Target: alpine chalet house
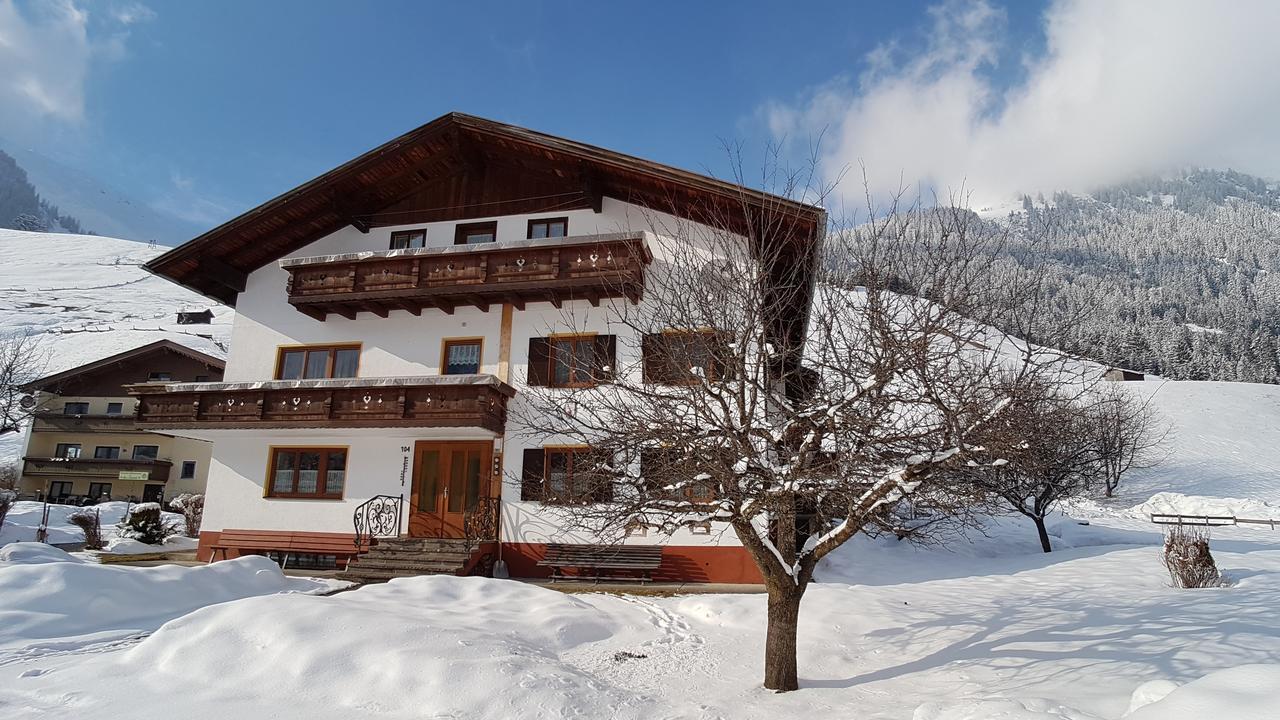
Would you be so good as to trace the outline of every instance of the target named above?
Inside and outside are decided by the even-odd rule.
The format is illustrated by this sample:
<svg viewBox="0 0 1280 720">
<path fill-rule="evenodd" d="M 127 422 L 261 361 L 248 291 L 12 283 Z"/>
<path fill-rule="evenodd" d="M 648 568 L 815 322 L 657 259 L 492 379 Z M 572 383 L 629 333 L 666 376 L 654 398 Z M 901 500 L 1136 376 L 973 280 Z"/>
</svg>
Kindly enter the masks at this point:
<svg viewBox="0 0 1280 720">
<path fill-rule="evenodd" d="M 214 442 L 199 554 L 205 560 L 262 552 L 290 565 L 345 566 L 358 578 L 376 579 L 417 572 L 479 573 L 499 554 L 514 577 L 544 577 L 549 543 L 589 551 L 602 540 L 564 529 L 544 502 L 554 494 L 528 493 L 528 486 L 567 482 L 573 449 L 535 441 L 508 426 L 508 412 L 531 382 L 544 386 L 583 380 L 573 361 L 575 348 L 622 353 L 624 327 L 611 326 L 598 306 L 605 297 L 643 304 L 645 279 L 659 249 L 646 216 L 696 221 L 707 208 L 737 209 L 744 201 L 785 207 L 795 218 L 797 248 L 814 242 L 826 223 L 822 209 L 778 197 L 746 194 L 736 185 L 603 149 L 455 112 L 403 135 L 149 262 L 150 271 L 237 308 L 224 381 L 137 386 L 141 426 Z M 624 548 L 653 565 L 652 579 L 759 583 L 756 567 L 731 532 L 680 531 L 629 535 Z M 639 358 L 615 358 L 614 367 L 632 367 Z M 572 308 L 576 326 L 557 326 Z"/>
<path fill-rule="evenodd" d="M 53 502 L 85 504 L 108 500 L 163 501 L 185 492 L 204 493 L 211 452 L 211 443 L 163 434 L 139 427 L 135 419 L 136 398 L 126 389 L 141 383 L 164 383 L 172 381 L 209 381 L 222 379 L 223 360 L 170 340 L 160 340 L 42 378 L 28 385 L 35 403 L 26 441 L 19 487 L 24 497 L 46 498 Z"/>
</svg>

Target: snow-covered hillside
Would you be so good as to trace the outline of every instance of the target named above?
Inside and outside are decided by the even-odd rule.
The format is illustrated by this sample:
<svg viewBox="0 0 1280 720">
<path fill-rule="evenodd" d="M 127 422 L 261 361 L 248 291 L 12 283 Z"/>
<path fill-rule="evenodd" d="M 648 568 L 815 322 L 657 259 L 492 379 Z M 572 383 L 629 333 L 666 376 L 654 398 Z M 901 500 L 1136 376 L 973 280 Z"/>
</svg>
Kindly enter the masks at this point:
<svg viewBox="0 0 1280 720">
<path fill-rule="evenodd" d="M 44 374 L 51 374 L 161 339 L 168 338 L 213 356 L 225 356 L 234 311 L 145 271 L 140 265 L 168 248 L 106 237 L 28 232 L 0 229 L 0 333 L 30 333 L 37 336 L 47 358 Z M 177 325 L 177 311 L 211 309 L 215 316 L 211 325 Z M 0 437 L 0 459 L 16 455 L 16 436 Z"/>
</svg>

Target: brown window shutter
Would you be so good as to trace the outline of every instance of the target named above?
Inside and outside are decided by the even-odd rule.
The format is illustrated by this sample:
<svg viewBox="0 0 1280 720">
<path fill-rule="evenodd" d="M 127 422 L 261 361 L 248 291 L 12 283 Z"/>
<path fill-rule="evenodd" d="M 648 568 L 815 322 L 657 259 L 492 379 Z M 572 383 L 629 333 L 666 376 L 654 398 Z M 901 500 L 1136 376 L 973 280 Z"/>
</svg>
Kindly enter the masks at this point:
<svg viewBox="0 0 1280 720">
<path fill-rule="evenodd" d="M 611 502 L 613 498 L 613 487 L 617 479 L 615 473 L 610 469 L 607 455 L 603 451 L 595 450 L 588 450 L 580 456 L 584 462 L 585 469 L 590 475 L 590 501 L 597 503 Z"/>
<path fill-rule="evenodd" d="M 666 370 L 669 363 L 665 357 L 665 343 L 663 334 L 645 334 L 642 339 L 643 369 L 643 381 L 647 383 L 666 383 L 668 374 Z"/>
<path fill-rule="evenodd" d="M 524 450 L 521 480 L 521 501 L 542 501 L 544 492 L 544 476 L 545 454 L 543 448 L 530 448 Z"/>
<path fill-rule="evenodd" d="M 710 339 L 713 370 L 713 379 L 718 380 L 737 380 L 737 367 L 731 361 L 735 360 L 730 347 L 730 336 L 726 333 L 718 332 Z"/>
<path fill-rule="evenodd" d="M 595 379 L 600 382 L 611 382 L 616 376 L 616 335 L 597 335 L 594 340 L 594 366 L 593 371 Z"/>
<path fill-rule="evenodd" d="M 527 384 L 531 386 L 546 386 L 550 384 L 550 339 L 545 337 L 535 337 L 530 339 L 529 343 Z"/>
</svg>

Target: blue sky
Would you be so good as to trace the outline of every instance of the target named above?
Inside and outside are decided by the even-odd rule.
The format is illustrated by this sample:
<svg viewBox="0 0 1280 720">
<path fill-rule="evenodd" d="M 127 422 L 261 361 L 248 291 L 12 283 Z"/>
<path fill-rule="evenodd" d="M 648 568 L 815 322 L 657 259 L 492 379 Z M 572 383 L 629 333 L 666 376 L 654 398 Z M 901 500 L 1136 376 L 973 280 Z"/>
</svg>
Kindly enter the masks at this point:
<svg viewBox="0 0 1280 720">
<path fill-rule="evenodd" d="M 1102 182 L 1164 163 L 1228 164 L 1257 172 L 1280 171 L 1280 141 L 1269 126 L 1232 113 L 1237 106 L 1265 119 L 1280 111 L 1278 84 L 1252 81 L 1239 67 L 1276 67 L 1275 2 L 1241 0 L 1228 15 L 1204 3 L 954 0 L 935 2 L 823 2 L 473 3 L 290 1 L 0 0 L 0 135 L 84 170 L 142 201 L 208 227 L 443 113 L 458 109 L 696 170 L 729 173 L 720 139 L 739 140 L 755 151 L 774 138 L 802 141 L 825 131 L 823 163 L 828 174 L 863 163 L 879 178 L 1007 191 Z"/>
<path fill-rule="evenodd" d="M 916 42 L 926 23 L 925 3 L 814 2 L 790 9 L 765 3 L 587 3 L 265 2 L 239 0 L 228 2 L 83 3 L 88 37 L 119 39 L 109 56 L 91 54 L 83 79 L 83 115 L 71 121 L 52 115 L 25 127 L 0 127 L 0 133 L 89 172 L 133 195 L 209 224 L 258 203 L 406 130 L 453 109 L 491 117 L 693 169 L 729 172 L 720 139 L 741 140 L 754 150 L 769 140 L 759 109 L 772 100 L 787 99 L 839 72 L 858 73 L 866 55 L 887 41 Z M 43 3 L 18 1 L 15 12 L 31 26 L 52 22 Z"/>
</svg>

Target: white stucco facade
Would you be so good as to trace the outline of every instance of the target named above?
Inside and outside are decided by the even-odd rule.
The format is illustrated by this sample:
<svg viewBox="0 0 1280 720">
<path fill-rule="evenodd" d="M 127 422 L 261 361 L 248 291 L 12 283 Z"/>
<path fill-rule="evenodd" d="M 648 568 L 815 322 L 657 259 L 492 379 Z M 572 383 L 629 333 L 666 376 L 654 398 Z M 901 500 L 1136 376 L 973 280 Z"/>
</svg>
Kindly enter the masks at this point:
<svg viewBox="0 0 1280 720">
<path fill-rule="evenodd" d="M 505 543 L 594 542 L 599 538 L 563 530 L 554 509 L 519 499 L 522 450 L 544 444 L 521 434 L 515 413 L 509 411 L 506 432 L 500 436 L 479 428 L 410 428 L 214 430 L 184 431 L 214 442 L 203 531 L 242 529 L 351 533 L 354 508 L 376 494 L 410 496 L 414 442 L 430 440 L 492 440 L 502 460 L 501 540 Z M 405 310 L 391 310 L 386 319 L 364 311 L 353 320 L 332 314 L 321 322 L 295 309 L 287 300 L 288 272 L 273 262 L 251 273 L 239 297 L 224 382 L 259 382 L 275 377 L 278 348 L 292 345 L 360 344 L 359 378 L 441 375 L 443 341 L 452 338 L 481 338 L 480 373 L 499 375 L 503 307 L 495 303 L 487 312 L 460 304 L 452 315 L 435 308 L 424 309 L 419 317 Z M 607 197 L 599 214 L 588 209 L 376 228 L 365 234 L 349 226 L 288 255 L 292 258 L 387 250 L 392 231 L 425 228 L 427 247 L 452 246 L 456 224 L 496 220 L 498 244 L 524 240 L 530 218 L 568 217 L 568 236 L 659 230 L 685 222 Z M 510 331 L 509 372 L 504 380 L 517 391 L 508 408 L 517 407 L 526 384 L 530 339 L 558 332 L 582 332 L 616 335 L 617 367 L 639 368 L 639 344 L 626 327 L 610 323 L 606 307 L 594 307 L 583 299 L 557 308 L 548 302 L 528 302 L 523 310 L 513 309 Z M 272 447 L 347 447 L 345 488 L 341 500 L 267 498 L 268 465 Z M 733 533 L 714 527 L 710 533 L 679 530 L 668 536 L 652 530 L 629 537 L 627 543 L 690 546 L 738 545 Z M 663 242 L 652 245 L 655 263 L 663 262 Z"/>
</svg>

